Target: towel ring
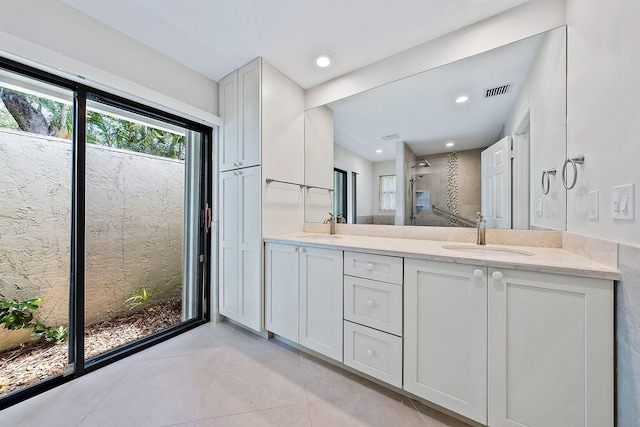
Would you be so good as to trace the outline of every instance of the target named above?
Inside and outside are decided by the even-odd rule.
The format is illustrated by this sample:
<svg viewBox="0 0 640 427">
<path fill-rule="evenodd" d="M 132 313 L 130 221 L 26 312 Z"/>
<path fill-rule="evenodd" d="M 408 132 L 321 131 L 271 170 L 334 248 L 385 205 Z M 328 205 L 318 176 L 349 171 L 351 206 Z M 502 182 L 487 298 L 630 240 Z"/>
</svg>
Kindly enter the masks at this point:
<svg viewBox="0 0 640 427">
<path fill-rule="evenodd" d="M 563 166 L 562 173 L 562 179 L 564 187 L 568 190 L 573 189 L 576 184 L 577 180 L 577 164 L 583 164 L 585 160 L 585 155 L 580 155 L 575 157 L 566 159 Z M 567 180 L 567 165 L 570 164 L 573 166 L 573 179 L 571 185 L 568 185 Z"/>
<path fill-rule="evenodd" d="M 555 176 L 557 172 L 555 168 L 553 168 L 542 172 L 542 191 L 543 195 L 547 195 L 549 193 L 550 189 L 550 175 Z"/>
</svg>

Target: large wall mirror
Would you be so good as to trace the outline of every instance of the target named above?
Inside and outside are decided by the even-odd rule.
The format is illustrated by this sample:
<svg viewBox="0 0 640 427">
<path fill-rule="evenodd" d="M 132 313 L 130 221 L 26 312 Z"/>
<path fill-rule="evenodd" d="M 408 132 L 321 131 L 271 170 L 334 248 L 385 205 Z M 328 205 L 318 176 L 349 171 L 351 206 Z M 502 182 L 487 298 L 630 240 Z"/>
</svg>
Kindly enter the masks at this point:
<svg viewBox="0 0 640 427">
<path fill-rule="evenodd" d="M 305 221 L 319 222 L 326 218 L 328 210 L 344 216 L 348 223 L 429 226 L 475 226 L 476 212 L 482 212 L 487 219 L 487 227 L 497 228 L 565 230 L 566 226 L 566 192 L 559 176 L 566 156 L 566 28 L 562 27 L 470 57 L 309 110 L 305 113 L 305 184 L 313 186 L 334 188 L 332 193 L 318 189 L 307 189 L 305 204 Z"/>
</svg>

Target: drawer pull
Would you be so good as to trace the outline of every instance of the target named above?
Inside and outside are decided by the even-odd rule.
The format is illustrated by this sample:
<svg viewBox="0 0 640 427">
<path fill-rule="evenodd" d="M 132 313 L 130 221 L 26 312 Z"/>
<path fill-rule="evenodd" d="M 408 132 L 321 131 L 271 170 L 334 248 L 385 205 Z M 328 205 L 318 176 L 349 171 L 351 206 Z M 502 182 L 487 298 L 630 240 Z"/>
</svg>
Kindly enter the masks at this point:
<svg viewBox="0 0 640 427">
<path fill-rule="evenodd" d="M 369 307 L 373 307 L 374 306 L 374 302 L 372 300 L 368 300 L 366 304 L 368 308 Z"/>
<path fill-rule="evenodd" d="M 473 271 L 473 275 L 477 278 L 481 278 L 483 275 L 483 271 L 480 269 L 476 269 Z"/>
<path fill-rule="evenodd" d="M 368 263 L 366 267 L 366 268 L 368 271 L 372 271 L 374 267 L 372 263 Z"/>
<path fill-rule="evenodd" d="M 366 352 L 367 356 L 372 357 L 374 354 L 373 350 L 369 349 Z"/>
<path fill-rule="evenodd" d="M 493 279 L 497 281 L 498 281 L 502 280 L 504 276 L 503 273 L 502 273 L 498 271 L 494 271 L 492 274 Z"/>
<path fill-rule="evenodd" d="M 301 247 L 298 249 L 299 253 L 304 253 L 305 251 L 306 250 L 302 247 Z"/>
</svg>

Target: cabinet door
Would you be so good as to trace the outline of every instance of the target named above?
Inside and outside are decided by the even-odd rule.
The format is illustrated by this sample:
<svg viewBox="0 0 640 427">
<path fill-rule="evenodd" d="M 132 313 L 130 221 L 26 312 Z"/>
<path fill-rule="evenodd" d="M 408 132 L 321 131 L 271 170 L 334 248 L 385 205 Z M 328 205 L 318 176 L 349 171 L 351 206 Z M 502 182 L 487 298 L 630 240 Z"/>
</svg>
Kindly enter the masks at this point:
<svg viewBox="0 0 640 427">
<path fill-rule="evenodd" d="M 342 362 L 343 356 L 343 251 L 313 248 L 301 248 L 300 259 L 300 315 L 299 344 L 324 355 Z"/>
<path fill-rule="evenodd" d="M 219 198 L 220 204 L 219 219 L 220 223 L 219 242 L 219 299 L 218 304 L 220 314 L 237 321 L 238 309 L 238 229 L 239 225 L 238 218 L 238 198 L 239 190 L 237 173 L 233 171 L 219 173 Z"/>
<path fill-rule="evenodd" d="M 238 142 L 237 167 L 243 168 L 260 164 L 261 124 L 261 59 L 258 58 L 238 70 Z"/>
<path fill-rule="evenodd" d="M 259 166 L 235 171 L 238 178 L 238 279 L 238 322 L 257 331 L 262 330 L 263 306 L 262 279 L 262 247 L 260 215 L 261 211 L 261 172 Z"/>
<path fill-rule="evenodd" d="M 298 315 L 299 293 L 299 259 L 297 246 L 271 243 L 266 243 L 265 248 L 265 326 L 266 330 L 298 343 Z"/>
<path fill-rule="evenodd" d="M 235 71 L 220 81 L 219 90 L 219 112 L 223 120 L 222 131 L 220 138 L 220 170 L 224 171 L 237 168 L 238 154 L 238 73 Z"/>
<path fill-rule="evenodd" d="M 487 325 L 487 287 L 486 268 L 480 268 L 469 265 L 446 263 L 421 260 L 405 259 L 404 310 L 404 389 L 423 398 L 486 425 Z"/>
<path fill-rule="evenodd" d="M 489 425 L 493 427 L 580 427 L 613 426 L 613 286 L 611 281 L 529 272 L 490 269 L 489 288 Z"/>
</svg>

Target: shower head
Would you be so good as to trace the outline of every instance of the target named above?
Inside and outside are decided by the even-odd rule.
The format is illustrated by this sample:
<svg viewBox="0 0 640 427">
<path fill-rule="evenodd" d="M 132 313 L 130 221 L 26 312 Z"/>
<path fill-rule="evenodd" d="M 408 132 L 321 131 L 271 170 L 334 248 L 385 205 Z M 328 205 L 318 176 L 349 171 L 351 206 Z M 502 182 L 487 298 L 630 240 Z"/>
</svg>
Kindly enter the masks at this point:
<svg viewBox="0 0 640 427">
<path fill-rule="evenodd" d="M 431 166 L 429 162 L 425 159 L 423 159 L 419 161 L 411 168 L 420 167 L 427 167 Z"/>
</svg>

